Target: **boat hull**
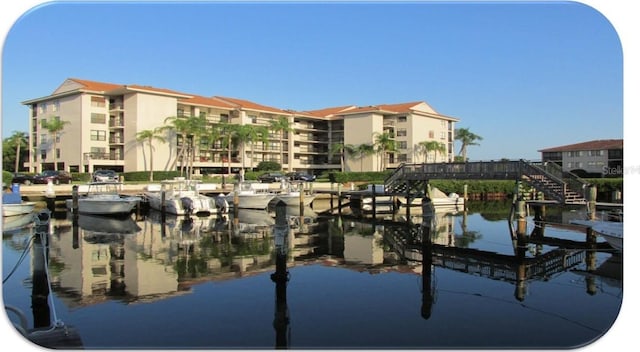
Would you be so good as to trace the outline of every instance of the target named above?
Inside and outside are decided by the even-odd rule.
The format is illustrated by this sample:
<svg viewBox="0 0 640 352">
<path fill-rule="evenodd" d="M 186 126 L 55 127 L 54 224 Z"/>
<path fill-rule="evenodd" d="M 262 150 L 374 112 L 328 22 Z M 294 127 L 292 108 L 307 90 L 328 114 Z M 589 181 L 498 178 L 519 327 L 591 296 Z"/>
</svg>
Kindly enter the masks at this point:
<svg viewBox="0 0 640 352">
<path fill-rule="evenodd" d="M 94 197 L 81 198 L 77 200 L 78 204 L 78 213 L 83 214 L 106 215 L 112 215 L 130 213 L 139 203 L 141 199 L 138 197 L 119 197 L 102 197 L 92 198 Z M 66 203 L 68 209 L 73 209 L 73 200 L 69 199 Z"/>
<path fill-rule="evenodd" d="M 31 213 L 34 209 L 36 202 L 23 202 L 18 204 L 2 204 L 2 212 L 4 217 L 17 216 Z"/>
<path fill-rule="evenodd" d="M 176 215 L 199 214 L 215 214 L 227 211 L 224 207 L 228 206 L 215 198 L 199 194 L 182 194 L 166 198 L 163 205 L 161 193 L 146 193 L 145 197 L 148 203 L 149 207 L 155 210 L 162 211 L 167 213 Z M 191 210 L 187 207 L 187 203 L 191 206 Z"/>
<path fill-rule="evenodd" d="M 266 209 L 271 201 L 275 198 L 276 194 L 238 194 L 238 202 L 237 206 L 241 209 Z M 235 207 L 234 200 L 235 196 L 234 193 L 231 193 L 226 196 L 226 199 L 230 207 Z"/>
</svg>

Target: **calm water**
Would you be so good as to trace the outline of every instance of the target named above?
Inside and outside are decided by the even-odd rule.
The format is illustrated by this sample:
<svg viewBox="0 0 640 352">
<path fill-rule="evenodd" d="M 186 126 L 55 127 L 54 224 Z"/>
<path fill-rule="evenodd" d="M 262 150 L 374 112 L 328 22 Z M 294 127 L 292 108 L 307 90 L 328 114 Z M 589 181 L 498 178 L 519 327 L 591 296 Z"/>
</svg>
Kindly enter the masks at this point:
<svg viewBox="0 0 640 352">
<path fill-rule="evenodd" d="M 321 217 L 307 209 L 303 218 L 296 215 L 296 209 L 288 209 L 290 229 L 275 225 L 273 215 L 263 211 L 241 211 L 237 219 L 195 218 L 191 221 L 169 216 L 164 221 L 154 212 L 116 221 L 80 216 L 76 224 L 64 214 L 56 214 L 47 226 L 31 226 L 3 234 L 3 303 L 20 308 L 26 315 L 29 327 L 46 326 L 56 319 L 77 330 L 85 348 L 296 348 L 566 348 L 588 344 L 603 335 L 614 323 L 622 303 L 622 257 L 605 246 L 603 240 L 587 241 L 585 233 L 554 226 L 536 227 L 532 217 L 528 217 L 527 232 L 543 239 L 514 246 L 507 219 L 508 207 L 500 202 L 472 206 L 468 212 L 437 212 L 433 228 L 424 227 L 419 215 L 406 222 L 403 213 L 374 220 L 341 216 Z M 36 233 L 50 233 L 49 264 L 52 290 L 48 304 L 32 304 L 32 294 L 42 292 L 42 245 L 28 240 Z M 576 212 L 547 209 L 547 220 L 564 221 L 582 215 Z M 26 247 L 27 257 L 19 261 Z"/>
</svg>

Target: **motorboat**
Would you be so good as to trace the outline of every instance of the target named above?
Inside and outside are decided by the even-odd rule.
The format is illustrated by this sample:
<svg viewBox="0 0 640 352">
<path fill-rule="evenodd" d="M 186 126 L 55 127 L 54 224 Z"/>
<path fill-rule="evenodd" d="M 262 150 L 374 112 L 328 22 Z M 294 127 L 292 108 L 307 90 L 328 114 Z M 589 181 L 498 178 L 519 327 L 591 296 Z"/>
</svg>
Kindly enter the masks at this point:
<svg viewBox="0 0 640 352">
<path fill-rule="evenodd" d="M 623 222 L 612 221 L 598 220 L 572 220 L 571 223 L 588 227 L 592 229 L 595 233 L 602 237 L 615 249 L 621 251 L 623 247 Z"/>
<path fill-rule="evenodd" d="M 316 197 L 316 195 L 312 194 L 306 194 L 305 192 L 295 188 L 290 185 L 290 186 L 276 193 L 276 195 L 274 199 L 270 201 L 270 206 L 275 206 L 276 202 L 282 201 L 288 206 L 299 206 L 301 199 L 301 193 L 302 195 L 302 201 L 304 207 L 310 207 L 311 204 Z"/>
<path fill-rule="evenodd" d="M 10 190 L 10 192 L 6 192 L 2 194 L 2 211 L 3 217 L 9 217 L 23 215 L 32 213 L 36 204 L 35 202 L 23 201 L 21 195 L 19 188 L 19 185 L 15 184 Z"/>
<path fill-rule="evenodd" d="M 150 208 L 171 214 L 178 215 L 189 215 L 193 214 L 200 215 L 222 213 L 228 212 L 228 205 L 224 196 L 213 197 L 203 194 L 200 180 L 192 180 L 182 177 L 178 177 L 171 180 L 165 180 L 158 184 L 151 184 L 145 187 L 145 191 L 144 196 L 148 203 Z"/>
<path fill-rule="evenodd" d="M 429 192 L 429 197 L 434 207 L 458 207 L 463 208 L 465 204 L 465 200 L 464 197 L 460 197 L 457 193 L 451 193 L 447 194 L 443 192 L 439 189 L 435 187 L 430 187 Z M 409 205 L 412 206 L 421 207 L 422 202 L 422 198 L 414 198 Z M 407 199 L 404 197 L 398 197 L 398 201 L 401 206 L 407 206 Z"/>
<path fill-rule="evenodd" d="M 81 185 L 78 187 L 77 208 L 77 213 L 88 214 L 109 215 L 126 214 L 131 212 L 141 201 L 141 197 L 124 195 L 120 193 L 121 189 L 122 183 L 118 182 L 92 182 L 86 185 Z M 74 199 L 66 199 L 66 206 L 68 210 L 75 211 Z"/>
<path fill-rule="evenodd" d="M 2 232 L 6 233 L 21 229 L 26 227 L 31 224 L 34 223 L 35 213 L 31 212 L 29 213 L 21 214 L 13 216 L 4 216 L 2 220 Z"/>
<path fill-rule="evenodd" d="M 226 195 L 226 199 L 229 206 L 234 207 L 236 206 L 236 197 L 237 199 L 237 204 L 238 208 L 247 209 L 258 209 L 262 210 L 267 208 L 269 204 L 276 196 L 276 194 L 269 191 L 269 184 L 256 183 L 242 182 L 236 185 L 236 189 L 232 192 Z"/>
</svg>

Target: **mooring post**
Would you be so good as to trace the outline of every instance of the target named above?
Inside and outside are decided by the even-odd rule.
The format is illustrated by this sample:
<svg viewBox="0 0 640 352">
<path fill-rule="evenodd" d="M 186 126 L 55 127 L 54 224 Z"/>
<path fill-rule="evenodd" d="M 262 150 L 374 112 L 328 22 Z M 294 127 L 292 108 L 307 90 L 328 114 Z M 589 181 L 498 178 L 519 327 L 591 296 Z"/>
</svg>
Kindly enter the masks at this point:
<svg viewBox="0 0 640 352">
<path fill-rule="evenodd" d="M 587 206 L 588 218 L 591 220 L 595 220 L 596 216 L 596 206 L 597 190 L 597 186 L 596 186 L 592 184 L 588 186 L 587 191 Z"/>
<path fill-rule="evenodd" d="M 73 214 L 77 214 L 78 210 L 78 187 L 77 185 L 73 185 L 72 188 L 72 208 L 71 210 Z"/>
<path fill-rule="evenodd" d="M 342 215 L 342 204 L 341 189 L 341 185 L 339 182 L 337 185 L 338 209 L 338 214 Z"/>
<path fill-rule="evenodd" d="M 434 212 L 434 208 L 429 197 L 425 197 L 422 201 L 422 215 L 423 219 L 422 224 L 422 249 L 422 295 L 421 316 L 425 319 L 429 319 L 431 315 L 433 306 L 434 296 L 432 285 L 432 248 L 431 231 L 433 223 Z"/>
<path fill-rule="evenodd" d="M 284 348 L 288 347 L 288 339 L 289 313 L 287 303 L 287 283 L 289 280 L 289 274 L 286 264 L 288 253 L 288 248 L 289 224 L 287 220 L 286 205 L 281 199 L 275 206 L 276 218 L 273 233 L 275 241 L 276 269 L 275 273 L 271 274 L 270 278 L 276 285 L 276 299 L 273 325 L 276 331 L 276 348 Z"/>
<path fill-rule="evenodd" d="M 521 198 L 519 198 L 517 202 L 517 214 L 518 218 L 517 229 L 517 233 L 518 239 L 523 238 L 526 236 L 527 221 L 526 216 L 526 202 Z"/>
<path fill-rule="evenodd" d="M 468 194 L 468 185 L 466 184 L 464 184 L 463 189 L 463 203 L 464 201 L 463 207 L 466 211 L 467 208 Z"/>
<path fill-rule="evenodd" d="M 376 184 L 372 184 L 372 217 L 375 218 L 377 214 L 375 213 L 377 212 L 376 209 Z"/>
<path fill-rule="evenodd" d="M 301 182 L 299 185 L 299 205 L 300 215 L 301 217 L 304 216 L 304 200 L 305 196 L 304 187 L 304 183 Z"/>
</svg>

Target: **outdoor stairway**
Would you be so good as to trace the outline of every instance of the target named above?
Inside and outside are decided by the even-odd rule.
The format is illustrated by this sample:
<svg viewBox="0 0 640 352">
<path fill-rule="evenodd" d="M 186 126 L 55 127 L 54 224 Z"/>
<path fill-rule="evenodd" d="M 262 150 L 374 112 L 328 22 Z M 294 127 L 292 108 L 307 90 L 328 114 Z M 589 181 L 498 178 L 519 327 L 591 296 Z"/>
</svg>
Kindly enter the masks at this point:
<svg viewBox="0 0 640 352">
<path fill-rule="evenodd" d="M 455 163 L 405 164 L 400 165 L 385 181 L 385 192 L 392 194 L 404 194 L 411 198 L 423 197 L 430 179 L 483 179 L 523 181 L 543 193 L 546 199 L 556 201 L 561 204 L 586 204 L 584 193 L 588 183 L 571 173 L 562 171 L 561 167 L 553 163 L 530 162 L 522 160 L 516 161 L 499 161 Z"/>
</svg>

